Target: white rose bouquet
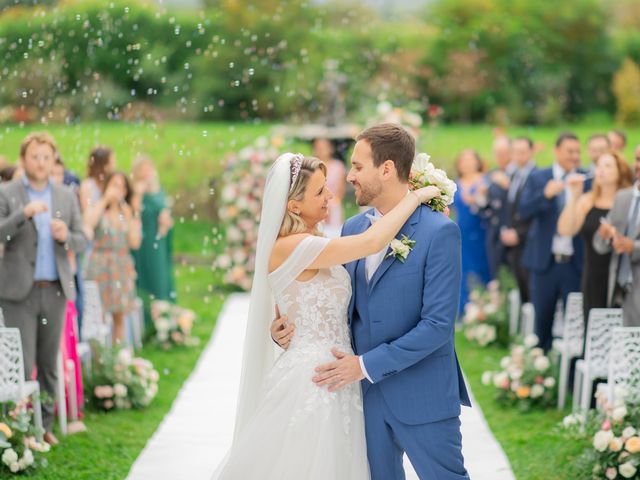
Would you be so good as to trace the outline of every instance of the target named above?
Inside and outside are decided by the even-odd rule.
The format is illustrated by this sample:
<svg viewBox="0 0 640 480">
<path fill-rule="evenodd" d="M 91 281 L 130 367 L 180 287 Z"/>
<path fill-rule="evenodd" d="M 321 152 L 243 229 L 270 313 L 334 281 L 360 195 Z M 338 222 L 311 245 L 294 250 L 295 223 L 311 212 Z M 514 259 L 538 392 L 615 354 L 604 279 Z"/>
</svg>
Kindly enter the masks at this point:
<svg viewBox="0 0 640 480">
<path fill-rule="evenodd" d="M 415 158 L 410 176 L 410 186 L 413 190 L 429 186 L 435 186 L 439 188 L 441 192 L 440 196 L 434 198 L 427 203 L 434 211 L 445 212 L 448 206 L 452 204 L 457 187 L 454 181 L 450 180 L 444 170 L 436 168 L 430 160 L 430 156 L 425 153 L 420 153 Z"/>
<path fill-rule="evenodd" d="M 156 332 L 155 339 L 164 349 L 168 349 L 175 345 L 188 346 L 193 346 L 199 344 L 199 338 L 192 335 L 191 331 L 193 323 L 196 317 L 194 312 L 163 300 L 153 300 L 150 306 L 151 316 L 154 326 Z"/>
<path fill-rule="evenodd" d="M 508 347 L 510 341 L 508 319 L 508 307 L 505 294 L 499 290 L 500 283 L 496 280 L 487 284 L 487 288 L 479 286 L 472 291 L 469 302 L 465 305 L 462 323 L 465 336 L 469 341 L 475 342 L 483 347 L 494 344 L 504 348 Z"/>
</svg>

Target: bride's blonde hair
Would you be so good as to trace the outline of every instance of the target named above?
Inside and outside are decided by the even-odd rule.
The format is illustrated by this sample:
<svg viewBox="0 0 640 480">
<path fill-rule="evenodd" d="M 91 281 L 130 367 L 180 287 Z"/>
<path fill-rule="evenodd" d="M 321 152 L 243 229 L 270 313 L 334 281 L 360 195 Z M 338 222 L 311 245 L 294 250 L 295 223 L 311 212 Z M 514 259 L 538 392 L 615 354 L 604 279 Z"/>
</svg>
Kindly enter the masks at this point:
<svg viewBox="0 0 640 480">
<path fill-rule="evenodd" d="M 302 157 L 298 156 L 291 159 L 291 177 L 293 184 L 291 185 L 287 201 L 294 200 L 299 201 L 303 200 L 307 186 L 311 177 L 319 168 L 326 177 L 327 173 L 326 165 L 320 160 L 314 157 Z M 309 228 L 300 216 L 286 209 L 284 217 L 279 234 L 281 236 L 285 236 L 307 232 Z M 296 162 L 300 163 L 299 174 L 294 174 L 297 169 Z"/>
</svg>

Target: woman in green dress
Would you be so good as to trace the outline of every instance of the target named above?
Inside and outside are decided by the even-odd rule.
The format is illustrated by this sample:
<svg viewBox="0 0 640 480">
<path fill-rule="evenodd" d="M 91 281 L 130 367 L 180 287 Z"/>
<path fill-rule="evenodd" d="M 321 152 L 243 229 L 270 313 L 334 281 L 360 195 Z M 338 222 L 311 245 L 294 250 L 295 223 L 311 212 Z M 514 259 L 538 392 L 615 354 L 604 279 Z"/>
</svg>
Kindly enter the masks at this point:
<svg viewBox="0 0 640 480">
<path fill-rule="evenodd" d="M 160 187 L 158 174 L 152 159 L 141 155 L 135 160 L 133 168 L 133 176 L 134 188 L 141 198 L 140 213 L 142 225 L 142 241 L 139 249 L 132 252 L 134 257 L 137 274 L 137 284 L 139 295 L 143 298 L 145 305 L 145 323 L 150 325 L 149 302 L 156 299 L 175 302 L 176 297 L 174 285 L 172 258 L 172 230 L 173 222 L 165 193 Z"/>
</svg>

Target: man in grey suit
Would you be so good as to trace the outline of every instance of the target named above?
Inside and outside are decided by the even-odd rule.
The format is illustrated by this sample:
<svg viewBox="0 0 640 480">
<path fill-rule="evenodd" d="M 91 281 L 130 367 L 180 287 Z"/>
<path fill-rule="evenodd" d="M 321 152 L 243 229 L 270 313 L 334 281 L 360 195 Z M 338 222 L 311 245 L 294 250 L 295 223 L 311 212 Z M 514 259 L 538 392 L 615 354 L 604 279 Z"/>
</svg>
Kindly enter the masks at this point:
<svg viewBox="0 0 640 480">
<path fill-rule="evenodd" d="M 640 145 L 635 150 L 635 162 L 636 182 L 632 187 L 619 191 L 616 195 L 612 209 L 594 237 L 593 244 L 595 250 L 602 254 L 612 252 L 608 283 L 608 306 L 613 307 L 623 307 L 624 326 L 640 326 L 640 231 L 639 227 L 640 213 Z"/>
<path fill-rule="evenodd" d="M 84 250 L 87 240 L 82 230 L 82 221 L 76 197 L 69 189 L 50 181 L 56 154 L 54 139 L 46 133 L 32 133 L 25 138 L 20 147 L 20 161 L 25 173 L 22 178 L 0 186 L 0 242 L 5 243 L 5 252 L 0 264 L 0 306 L 4 313 L 6 327 L 18 327 L 21 333 L 26 375 L 29 379 L 36 364 L 41 388 L 51 399 L 55 398 L 57 375 L 56 364 L 65 317 L 66 301 L 75 299 L 76 292 L 68 252 L 80 252 Z M 54 409 L 52 402 L 43 402 L 43 423 L 45 430 L 45 441 L 54 445 L 58 443 L 52 431 Z"/>
</svg>

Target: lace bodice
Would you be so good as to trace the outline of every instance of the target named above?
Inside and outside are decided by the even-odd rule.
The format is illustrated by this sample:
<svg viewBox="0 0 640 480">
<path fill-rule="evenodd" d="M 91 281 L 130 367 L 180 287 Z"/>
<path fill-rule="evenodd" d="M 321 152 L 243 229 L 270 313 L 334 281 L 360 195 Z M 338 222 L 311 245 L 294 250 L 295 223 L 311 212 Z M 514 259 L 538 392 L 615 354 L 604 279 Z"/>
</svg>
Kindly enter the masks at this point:
<svg viewBox="0 0 640 480">
<path fill-rule="evenodd" d="M 330 351 L 331 347 L 351 348 L 347 317 L 348 306 L 351 296 L 351 282 L 348 274 L 342 266 L 320 269 L 314 277 L 306 281 L 300 281 L 296 278 L 311 265 L 330 241 L 325 237 L 309 236 L 301 241 L 284 263 L 268 276 L 276 302 L 282 314 L 289 316 L 289 322 L 296 325 L 296 332 L 288 350 L 316 350 Z"/>
<path fill-rule="evenodd" d="M 347 312 L 351 294 L 351 282 L 347 272 L 341 265 L 332 268 L 322 269 L 311 279 L 303 282 L 294 280 L 276 299 L 281 311 L 286 313 L 292 323 L 296 325 L 296 331 L 289 347 L 290 350 L 318 350 L 329 351 L 334 347 L 349 351 L 351 347 L 347 318 Z"/>
<path fill-rule="evenodd" d="M 350 435 L 354 413 L 363 411 L 359 383 L 350 384 L 337 392 L 329 392 L 326 387 L 320 388 L 311 381 L 316 366 L 335 360 L 330 350 L 334 347 L 348 354 L 353 354 L 348 323 L 348 307 L 352 293 L 350 277 L 342 266 L 320 269 L 314 277 L 307 281 L 295 280 L 318 256 L 330 240 L 323 237 L 310 236 L 304 239 L 285 262 L 268 277 L 281 314 L 286 314 L 291 322 L 296 325 L 296 331 L 287 350 L 280 356 L 267 380 L 267 399 L 276 394 L 278 387 L 287 384 L 294 385 L 298 396 L 295 407 L 288 411 L 289 425 L 299 425 L 315 415 L 327 421 L 334 410 L 339 409 L 344 435 Z"/>
</svg>

